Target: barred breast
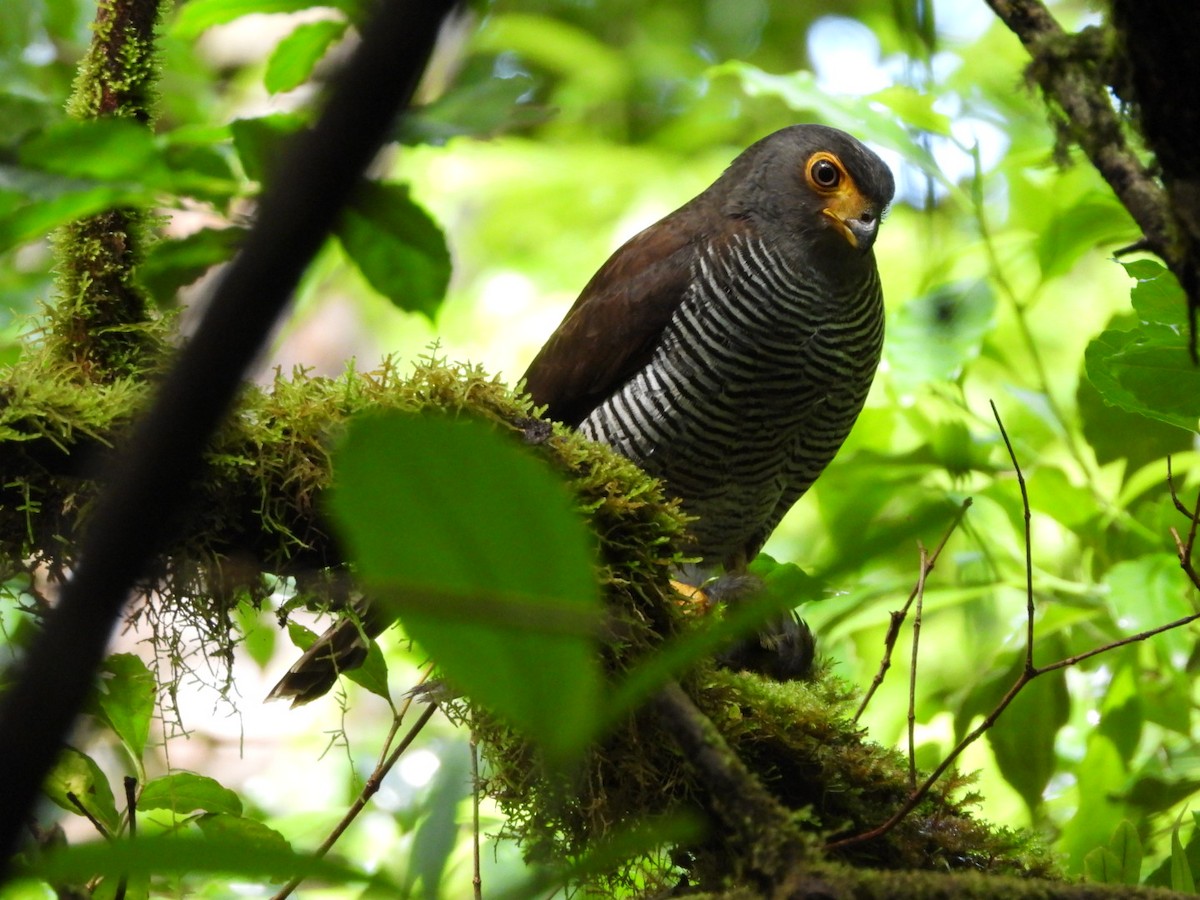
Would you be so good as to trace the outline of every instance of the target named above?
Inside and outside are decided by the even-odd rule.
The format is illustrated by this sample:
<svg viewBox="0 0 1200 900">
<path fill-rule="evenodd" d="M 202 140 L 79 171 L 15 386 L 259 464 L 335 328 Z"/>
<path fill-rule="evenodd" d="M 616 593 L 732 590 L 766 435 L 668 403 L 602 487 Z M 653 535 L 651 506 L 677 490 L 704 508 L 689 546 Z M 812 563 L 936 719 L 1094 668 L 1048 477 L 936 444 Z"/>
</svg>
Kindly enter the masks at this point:
<svg viewBox="0 0 1200 900">
<path fill-rule="evenodd" d="M 739 236 L 718 251 L 698 255 L 685 298 L 670 321 L 650 361 L 584 419 L 579 427 L 589 438 L 609 444 L 659 478 L 696 519 L 693 551 L 709 566 L 752 558 L 788 509 L 802 496 L 840 448 L 863 406 L 880 358 L 884 323 L 881 287 L 873 261 L 856 279 L 830 279 L 770 252 L 758 237 Z"/>
</svg>

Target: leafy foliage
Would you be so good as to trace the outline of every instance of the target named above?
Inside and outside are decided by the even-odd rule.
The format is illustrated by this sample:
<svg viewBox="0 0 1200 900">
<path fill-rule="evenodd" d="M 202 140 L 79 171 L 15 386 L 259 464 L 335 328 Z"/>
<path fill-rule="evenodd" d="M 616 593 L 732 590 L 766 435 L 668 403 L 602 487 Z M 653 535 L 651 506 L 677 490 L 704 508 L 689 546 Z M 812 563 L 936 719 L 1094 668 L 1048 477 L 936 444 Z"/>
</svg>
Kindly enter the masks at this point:
<svg viewBox="0 0 1200 900">
<path fill-rule="evenodd" d="M 1139 237 L 1131 221 L 1088 165 L 1064 156 L 1036 98 L 1016 87 L 1027 58 L 1011 34 L 955 5 L 858 3 L 849 19 L 843 4 L 620 2 L 601 4 L 516 3 L 466 21 L 460 69 L 396 129 L 398 165 L 382 160 L 302 288 L 289 342 L 341 298 L 379 347 L 415 356 L 436 332 L 452 353 L 514 376 L 594 269 L 619 241 L 701 189 L 741 147 L 775 127 L 812 118 L 845 128 L 889 154 L 902 190 L 877 246 L 889 305 L 886 365 L 844 452 L 775 535 L 768 552 L 823 577 L 759 561 L 770 580 L 793 584 L 839 675 L 857 686 L 874 676 L 889 618 L 917 579 L 916 537 L 929 546 L 966 495 L 975 502 L 927 581 L 915 702 L 919 762 L 930 766 L 991 707 L 1021 669 L 1025 567 L 1022 499 L 986 404 L 995 400 L 1028 478 L 1038 659 L 1063 658 L 1191 614 L 1197 598 L 1180 572 L 1171 530 L 1188 531 L 1164 485 L 1170 453 L 1185 505 L 1197 491 L 1198 374 L 1186 351 L 1183 292 L 1158 262 L 1109 254 Z M 76 121 L 62 111 L 94 9 L 75 0 L 23 0 L 0 9 L 0 297 L 0 359 L 10 366 L 0 413 L 5 632 L 39 600 L 39 572 L 71 564 L 69 537 L 90 496 L 73 471 L 39 482 L 37 473 L 71 448 L 104 446 L 144 397 L 144 385 L 120 378 L 89 394 L 56 372 L 27 323 L 43 301 L 55 308 L 48 234 L 113 206 L 161 210 L 163 229 L 136 276 L 164 311 L 237 253 L 260 184 L 315 108 L 310 95 L 366 8 L 355 0 L 189 0 L 163 27 L 159 127 L 153 132 L 128 119 Z M 575 755 L 605 717 L 600 667 L 580 633 L 531 634 L 521 623 L 552 598 L 590 622 L 596 607 L 591 543 L 554 480 L 506 437 L 412 416 L 358 421 L 341 449 L 333 512 L 368 581 L 396 599 L 407 634 L 501 721 L 475 721 L 521 759 L 529 737 L 558 759 Z M 1180 629 L 1034 681 L 969 758 L 985 817 L 1048 834 L 1070 873 L 1108 884 L 1147 882 L 1192 891 L 1200 860 L 1194 806 L 1193 633 Z M 300 583 L 322 529 L 307 530 L 328 478 L 329 445 L 355 412 L 440 407 L 502 392 L 473 368 L 451 388 L 429 375 L 400 388 L 388 368 L 333 380 L 282 378 L 250 398 L 212 453 L 215 475 L 200 531 L 229 538 L 215 553 L 180 553 L 159 574 L 183 612 L 152 627 L 169 669 L 186 670 L 185 630 L 204 634 L 219 661 L 232 658 L 239 627 L 254 668 L 269 656 L 261 607 L 328 604 L 331 594 Z M 141 827 L 186 838 L 77 847 L 30 864 L 48 880 L 164 873 L 193 888 L 215 871 L 263 879 L 304 870 L 342 883 L 366 880 L 358 868 L 308 862 L 288 842 L 315 843 L 298 776 L 273 796 L 177 768 L 159 776 L 165 729 L 181 681 L 141 662 L 129 645 L 108 660 L 91 711 L 99 743 L 65 750 L 46 792 L 71 817 L 84 808 L 110 837 L 128 833 L 118 775 L 134 775 Z M 663 582 L 670 540 L 634 551 L 641 537 L 681 526 L 650 494 L 614 494 L 638 481 L 569 447 L 576 490 L 604 546 L 600 576 L 624 597 L 630 635 L 648 615 L 641 593 Z M 460 817 L 462 745 L 445 736 L 442 772 L 425 798 L 409 784 L 387 820 L 397 843 L 412 840 L 411 866 L 389 854 L 391 880 L 431 895 L 464 896 Z M 708 711 L 760 752 L 811 740 L 780 725 L 830 691 L 735 685 L 778 716 L 763 732 L 716 675 Z M 882 743 L 901 740 L 909 707 L 900 658 L 861 722 Z M 284 25 L 254 59 L 216 59 L 212 28 L 248 28 L 250 12 Z M 386 641 L 355 679 L 385 697 L 422 657 Z M 559 808 L 542 823 L 579 825 L 575 855 L 626 797 L 613 807 Z M 638 770 L 641 788 L 686 797 L 670 766 Z M 245 550 L 281 577 L 238 576 L 230 549 Z M 531 789 L 499 765 L 489 776 L 512 796 Z M 348 731 L 373 733 L 354 713 L 372 700 L 351 692 Z M 527 806 L 520 813 L 504 828 L 535 839 Z M 431 615 L 429 597 L 456 597 L 454 616 Z M 613 785 L 627 759 L 609 747 L 619 766 L 589 763 Z M 1067 25 L 1079 24 L 1076 3 L 1050 4 Z M 348 768 L 366 776 L 357 737 Z M 365 827 L 351 855 L 370 857 Z M 641 664 L 657 646 L 648 642 L 630 653 Z M 336 712 L 313 733 L 343 728 Z M 604 658 L 608 676 L 633 663 Z"/>
</svg>

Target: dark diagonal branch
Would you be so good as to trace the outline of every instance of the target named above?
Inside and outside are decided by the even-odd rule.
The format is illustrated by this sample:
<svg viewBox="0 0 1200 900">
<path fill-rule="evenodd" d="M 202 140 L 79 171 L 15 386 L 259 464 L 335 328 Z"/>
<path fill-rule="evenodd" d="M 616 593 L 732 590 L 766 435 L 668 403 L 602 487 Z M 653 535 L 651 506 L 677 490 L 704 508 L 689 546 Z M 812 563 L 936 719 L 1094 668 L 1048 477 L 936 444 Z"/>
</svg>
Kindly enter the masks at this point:
<svg viewBox="0 0 1200 900">
<path fill-rule="evenodd" d="M 340 75 L 313 130 L 297 136 L 263 195 L 259 218 L 244 247 L 217 288 L 206 318 L 168 375 L 153 404 L 107 472 L 106 486 L 82 542 L 79 564 L 0 709 L 0 858 L 7 862 L 39 788 L 90 687 L 127 593 L 154 554 L 168 539 L 200 467 L 203 448 L 235 398 L 246 366 L 252 361 L 308 263 L 323 242 L 363 171 L 384 141 L 398 109 L 409 101 L 433 46 L 441 22 L 453 5 L 447 0 L 392 0 L 379 4 L 374 19 L 364 28 L 361 44 Z"/>
</svg>

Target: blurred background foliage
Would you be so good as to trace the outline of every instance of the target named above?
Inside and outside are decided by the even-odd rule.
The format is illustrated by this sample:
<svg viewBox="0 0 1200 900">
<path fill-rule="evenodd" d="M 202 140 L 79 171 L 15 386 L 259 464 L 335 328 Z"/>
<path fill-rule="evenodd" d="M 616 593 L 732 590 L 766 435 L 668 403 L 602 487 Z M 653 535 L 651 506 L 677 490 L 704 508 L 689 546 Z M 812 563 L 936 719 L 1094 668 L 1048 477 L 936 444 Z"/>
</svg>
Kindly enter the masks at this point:
<svg viewBox="0 0 1200 900">
<path fill-rule="evenodd" d="M 504 0 L 472 7 L 446 35 L 421 92 L 424 108 L 397 126 L 396 142 L 377 166 L 391 181 L 320 255 L 275 343 L 270 364 L 336 374 L 354 357 L 364 369 L 388 352 L 412 361 L 437 340 L 441 353 L 515 380 L 593 272 L 622 241 L 703 189 L 742 148 L 772 130 L 802 120 L 841 126 L 882 152 L 900 187 L 876 248 L 889 311 L 885 358 L 866 409 L 839 457 L 783 523 L 766 548 L 772 558 L 839 574 L 828 597 L 803 609 L 840 676 L 865 687 L 877 668 L 889 615 L 916 583 L 919 547 L 872 542 L 883 527 L 937 513 L 948 524 L 965 497 L 974 502 L 926 585 L 916 712 L 919 762 L 932 767 L 996 700 L 1020 669 L 1025 609 L 1022 505 L 1017 482 L 988 404 L 994 401 L 1029 481 L 1038 662 L 1049 662 L 1192 613 L 1197 597 L 1179 570 L 1170 528 L 1185 526 L 1165 487 L 1168 453 L 1187 499 L 1196 491 L 1195 396 L 1187 379 L 1150 385 L 1150 402 L 1104 364 L 1148 321 L 1181 351 L 1180 297 L 1150 261 L 1118 265 L 1112 251 L 1139 238 L 1133 223 L 1086 161 L 1058 143 L 1040 101 L 1023 81 L 1026 53 L 980 0 L 661 0 Z M 22 0 L 0 4 L 0 358 L 11 363 L 32 340 L 39 304 L 52 302 L 50 227 L 113 200 L 155 200 L 163 218 L 142 279 L 165 309 L 202 297 L 206 269 L 228 258 L 252 212 L 256 186 L 284 135 L 310 116 L 319 85 L 346 51 L 361 5 L 189 0 L 163 22 L 160 120 L 140 166 L 67 151 L 64 105 L 95 7 L 76 0 Z M 1106 654 L 1037 682 L 962 763 L 977 774 L 983 816 L 1040 831 L 1072 872 L 1128 818 L 1149 851 L 1141 875 L 1162 881 L 1170 831 L 1200 785 L 1195 735 L 1193 631 L 1186 628 Z M 258 699 L 292 653 L 247 613 L 247 654 L 239 661 L 240 719 L 199 690 L 162 729 L 177 736 L 151 761 L 214 772 L 269 824 L 304 846 L 321 836 L 370 762 L 381 714 L 374 697 L 328 700 L 297 712 L 260 707 Z M 433 771 L 461 772 L 465 737 L 447 725 L 348 835 L 342 851 L 362 864 L 405 871 L 408 845 L 438 801 L 466 796 Z M 862 720 L 877 741 L 901 743 L 907 717 L 906 650 Z M 445 896 L 466 896 L 470 865 L 461 840 L 431 875 Z M 1103 22 L 1093 4 L 1063 0 L 1048 5 L 1068 31 Z M 418 660 L 394 636 L 386 641 L 395 684 L 414 680 Z M 486 874 L 494 886 L 515 875 L 517 852 L 502 842 Z M 435 827 L 464 836 L 465 804 L 456 822 Z M 484 810 L 488 831 L 500 830 L 496 811 Z M 349 734 L 348 750 L 319 756 Z"/>
</svg>

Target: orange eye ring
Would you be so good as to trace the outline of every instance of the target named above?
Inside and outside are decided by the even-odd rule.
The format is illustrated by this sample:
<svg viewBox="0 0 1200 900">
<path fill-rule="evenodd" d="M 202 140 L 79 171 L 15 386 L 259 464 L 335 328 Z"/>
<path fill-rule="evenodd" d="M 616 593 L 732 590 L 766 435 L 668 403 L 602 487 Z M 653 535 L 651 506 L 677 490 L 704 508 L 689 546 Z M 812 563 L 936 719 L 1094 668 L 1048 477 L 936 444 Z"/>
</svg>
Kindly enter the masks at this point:
<svg viewBox="0 0 1200 900">
<path fill-rule="evenodd" d="M 812 188 L 821 193 L 832 193 L 838 190 L 847 176 L 841 164 L 833 154 L 822 152 L 813 155 L 808 161 L 806 173 L 807 180 Z"/>
</svg>

